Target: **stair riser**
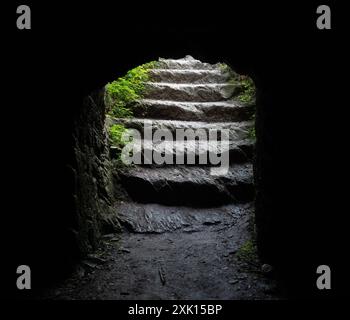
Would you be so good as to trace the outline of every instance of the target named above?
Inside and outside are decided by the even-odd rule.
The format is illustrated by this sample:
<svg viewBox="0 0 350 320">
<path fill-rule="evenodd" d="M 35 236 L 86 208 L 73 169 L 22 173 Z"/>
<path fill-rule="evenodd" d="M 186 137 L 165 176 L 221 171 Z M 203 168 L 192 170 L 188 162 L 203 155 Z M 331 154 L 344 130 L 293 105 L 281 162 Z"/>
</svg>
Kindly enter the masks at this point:
<svg viewBox="0 0 350 320">
<path fill-rule="evenodd" d="M 192 151 L 182 153 L 178 150 L 177 154 L 175 150 L 168 151 L 165 156 L 160 150 L 154 151 L 148 148 L 142 148 L 141 150 L 133 152 L 133 158 L 137 161 L 136 165 L 154 166 L 181 165 L 181 164 L 192 165 L 211 165 L 211 160 L 217 158 L 224 159 L 226 156 L 228 164 L 243 163 L 252 160 L 253 156 L 254 144 L 246 144 L 235 148 L 231 148 L 226 155 L 219 152 L 210 152 L 202 150 L 196 152 Z M 111 148 L 111 157 L 112 159 L 116 157 L 116 149 Z M 153 159 L 161 159 L 156 161 Z"/>
<path fill-rule="evenodd" d="M 219 66 L 201 62 L 197 60 L 191 61 L 180 60 L 176 60 L 166 59 L 168 60 L 163 60 L 158 62 L 158 67 L 156 68 L 163 69 L 177 69 L 186 70 L 190 69 L 203 70 L 220 70 Z"/>
<path fill-rule="evenodd" d="M 159 104 L 150 106 L 139 104 L 135 104 L 133 108 L 133 113 L 135 117 L 142 118 L 174 120 L 189 121 L 222 122 L 249 121 L 254 113 L 254 109 L 250 106 L 234 107 L 225 107 L 221 106 L 207 107 L 185 108 L 179 107 L 175 105 L 163 105 Z"/>
<path fill-rule="evenodd" d="M 229 137 L 230 141 L 240 141 L 249 138 L 249 131 L 253 126 L 253 122 L 233 123 L 221 123 L 217 124 L 213 123 L 192 122 L 186 121 L 182 122 L 178 121 L 174 122 L 169 121 L 153 120 L 145 121 L 142 119 L 115 119 L 109 118 L 108 121 L 109 125 L 116 124 L 123 124 L 126 128 L 130 129 L 134 129 L 138 131 L 142 139 L 144 138 L 145 129 L 151 129 L 152 135 L 158 130 L 170 132 L 173 137 L 176 137 L 177 130 L 192 130 L 195 132 L 202 132 L 205 134 L 203 136 L 205 140 L 209 137 L 209 133 L 217 129 L 217 140 L 220 141 L 221 139 L 221 130 L 229 130 Z"/>
<path fill-rule="evenodd" d="M 238 86 L 229 84 L 225 85 L 211 86 L 206 85 L 194 86 L 169 86 L 151 83 L 147 83 L 145 86 L 145 92 L 144 97 L 147 99 L 166 100 L 192 102 L 210 102 L 223 101 L 231 98 L 241 90 Z"/>
<path fill-rule="evenodd" d="M 153 82 L 178 83 L 192 83 L 196 84 L 203 83 L 224 83 L 230 80 L 231 76 L 228 72 L 224 74 L 220 72 L 216 71 L 206 71 L 199 70 L 197 71 L 193 70 L 192 72 L 187 70 L 160 70 L 155 69 L 149 71 L 150 79 Z"/>
<path fill-rule="evenodd" d="M 242 203 L 252 201 L 254 197 L 254 189 L 252 184 L 240 183 L 233 187 L 230 187 L 230 190 L 214 184 L 204 184 L 194 185 L 189 182 L 184 182 L 180 183 L 174 182 L 166 182 L 162 185 L 155 185 L 148 181 L 140 179 L 137 177 L 124 177 L 121 174 L 121 182 L 123 186 L 134 201 L 144 203 L 158 203 L 166 205 L 178 205 L 202 207 L 215 206 L 231 203 Z"/>
</svg>

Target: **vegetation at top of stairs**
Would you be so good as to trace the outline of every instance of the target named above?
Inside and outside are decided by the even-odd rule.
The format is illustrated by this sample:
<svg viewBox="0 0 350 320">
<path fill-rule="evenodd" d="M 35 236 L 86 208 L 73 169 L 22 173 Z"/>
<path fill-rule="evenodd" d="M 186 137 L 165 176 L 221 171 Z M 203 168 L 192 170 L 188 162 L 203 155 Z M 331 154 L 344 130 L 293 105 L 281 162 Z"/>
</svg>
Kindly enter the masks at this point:
<svg viewBox="0 0 350 320">
<path fill-rule="evenodd" d="M 131 109 L 131 104 L 136 100 L 141 99 L 144 93 L 145 89 L 144 83 L 149 80 L 149 70 L 156 67 L 159 63 L 156 61 L 152 61 L 139 66 L 128 71 L 125 76 L 121 77 L 114 81 L 106 85 L 106 95 L 105 97 L 108 109 L 107 114 L 114 117 L 121 118 L 129 118 L 133 116 L 133 113 Z M 114 124 L 108 127 L 108 135 L 110 144 L 115 148 L 115 157 L 118 166 L 122 166 L 121 155 L 121 150 L 125 144 L 122 138 L 123 134 L 126 130 L 125 126 L 121 124 Z"/>
<path fill-rule="evenodd" d="M 217 64 L 222 73 L 230 73 L 232 76 L 232 78 L 236 78 L 237 76 L 237 74 L 225 63 L 219 63 Z"/>
<path fill-rule="evenodd" d="M 125 76 L 121 77 L 114 81 L 106 85 L 106 98 L 108 103 L 109 109 L 107 112 L 110 115 L 115 117 L 120 118 L 132 117 L 133 114 L 130 108 L 131 103 L 138 99 L 142 98 L 145 88 L 144 83 L 149 80 L 149 70 L 157 66 L 158 61 L 152 61 L 139 66 L 133 69 L 129 70 Z"/>
</svg>

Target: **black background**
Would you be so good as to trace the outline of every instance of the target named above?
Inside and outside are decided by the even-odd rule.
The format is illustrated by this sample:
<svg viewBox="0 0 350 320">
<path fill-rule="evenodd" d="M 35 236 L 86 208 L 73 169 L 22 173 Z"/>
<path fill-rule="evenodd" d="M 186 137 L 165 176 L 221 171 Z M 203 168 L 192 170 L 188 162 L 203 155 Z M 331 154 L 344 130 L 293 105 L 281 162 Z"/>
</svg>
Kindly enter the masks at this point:
<svg viewBox="0 0 350 320">
<path fill-rule="evenodd" d="M 326 2 L 332 8 L 332 30 L 317 30 L 316 25 L 316 7 L 322 3 L 289 2 L 243 3 L 235 1 L 203 3 L 183 2 L 112 3 L 101 1 L 94 3 L 61 2 L 14 3 L 1 9 L 2 39 L 2 128 L 3 196 L 2 207 L 3 255 L 1 262 L 5 270 L 1 275 L 4 279 L 3 292 L 9 298 L 15 289 L 15 266 L 32 261 L 39 271 L 33 271 L 33 279 L 53 276 L 59 269 L 51 257 L 64 248 L 64 237 L 60 232 L 60 216 L 66 214 L 68 181 L 66 175 L 66 165 L 71 159 L 71 140 L 72 124 L 85 95 L 111 81 L 132 67 L 159 57 L 179 58 L 189 54 L 198 59 L 214 63 L 225 59 L 237 72 L 252 76 L 268 106 L 266 112 L 270 141 L 267 152 L 271 157 L 271 188 L 274 210 L 281 213 L 276 222 L 280 227 L 280 244 L 276 244 L 277 252 L 286 262 L 292 280 L 303 284 L 300 288 L 300 297 L 304 297 L 303 290 L 315 285 L 315 268 L 321 264 L 329 264 L 332 270 L 333 289 L 329 292 L 308 292 L 307 298 L 338 298 L 345 293 L 346 285 L 347 227 L 344 221 L 348 213 L 347 198 L 347 161 L 345 157 L 347 146 L 348 69 L 347 28 L 346 9 L 339 3 Z M 16 7 L 20 4 L 30 4 L 32 12 L 32 30 L 16 30 Z"/>
</svg>

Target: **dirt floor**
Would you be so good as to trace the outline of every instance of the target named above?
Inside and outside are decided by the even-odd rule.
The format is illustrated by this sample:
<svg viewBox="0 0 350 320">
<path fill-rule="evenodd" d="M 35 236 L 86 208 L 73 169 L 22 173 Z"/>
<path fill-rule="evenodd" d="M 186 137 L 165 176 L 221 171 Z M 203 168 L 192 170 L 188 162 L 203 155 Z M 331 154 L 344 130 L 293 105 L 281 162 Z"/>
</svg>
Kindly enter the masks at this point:
<svg viewBox="0 0 350 320">
<path fill-rule="evenodd" d="M 44 299 L 87 299 L 92 300 L 107 299 L 127 300 L 140 299 L 270 299 L 280 298 L 267 266 L 262 267 L 257 258 L 251 239 L 251 226 L 252 204 L 229 205 L 218 208 L 198 209 L 183 207 L 168 207 L 155 204 L 140 205 L 133 203 L 119 203 L 119 208 L 126 212 L 121 218 L 125 229 L 123 233 L 106 235 L 100 250 L 81 263 L 72 277 L 60 285 L 45 292 Z M 142 228 L 147 220 L 147 228 Z"/>
</svg>

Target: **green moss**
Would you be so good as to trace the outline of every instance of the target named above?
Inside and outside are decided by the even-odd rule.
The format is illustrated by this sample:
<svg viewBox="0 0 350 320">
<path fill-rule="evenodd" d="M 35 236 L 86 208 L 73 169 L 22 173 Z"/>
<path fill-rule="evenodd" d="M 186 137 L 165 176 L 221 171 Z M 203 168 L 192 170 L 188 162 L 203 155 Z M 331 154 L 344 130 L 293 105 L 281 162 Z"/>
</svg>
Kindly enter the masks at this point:
<svg viewBox="0 0 350 320">
<path fill-rule="evenodd" d="M 124 118 L 131 117 L 132 113 L 131 106 L 134 101 L 139 99 L 143 96 L 145 89 L 145 84 L 149 79 L 149 70 L 157 66 L 157 62 L 155 61 L 141 65 L 127 72 L 125 76 L 118 79 L 112 82 L 107 84 L 106 88 L 107 98 L 109 102 L 109 109 L 107 113 L 115 117 L 120 118 Z"/>
<path fill-rule="evenodd" d="M 122 136 L 123 134 L 126 130 L 125 126 L 120 124 L 115 124 L 109 127 L 109 137 L 110 143 L 114 146 L 121 148 L 126 144 L 122 141 Z"/>
<path fill-rule="evenodd" d="M 227 64 L 223 63 L 219 63 L 218 65 L 220 69 L 223 73 L 228 72 L 232 71 L 231 70 L 231 69 Z"/>
<path fill-rule="evenodd" d="M 133 115 L 131 107 L 136 100 L 141 99 L 145 91 L 145 82 L 149 81 L 149 70 L 159 66 L 159 62 L 154 61 L 142 65 L 128 71 L 126 75 L 106 85 L 106 103 L 108 106 L 107 114 L 113 117 L 122 118 L 132 117 Z M 114 163 L 117 167 L 121 167 L 125 166 L 121 159 L 121 152 L 126 143 L 122 138 L 125 131 L 127 130 L 123 124 L 114 124 L 109 126 L 108 131 L 109 142 L 111 146 L 111 154 Z"/>
<path fill-rule="evenodd" d="M 237 257 L 241 260 L 246 262 L 250 262 L 251 263 L 257 259 L 257 249 L 255 243 L 251 240 L 247 240 L 240 248 L 237 253 Z"/>
<path fill-rule="evenodd" d="M 218 66 L 220 69 L 222 73 L 228 73 L 230 74 L 230 78 L 229 83 L 237 86 L 239 90 L 239 92 L 237 96 L 237 100 L 243 103 L 248 104 L 252 104 L 255 100 L 256 93 L 256 89 L 253 80 L 249 77 L 245 75 L 240 75 L 234 72 L 227 64 L 223 63 L 219 63 Z"/>
<path fill-rule="evenodd" d="M 251 126 L 253 127 L 249 128 L 248 132 L 248 136 L 249 138 L 255 140 L 253 139 L 257 139 L 256 138 L 255 126 Z"/>
<path fill-rule="evenodd" d="M 237 97 L 240 102 L 250 104 L 248 103 L 253 103 L 255 99 L 255 91 L 256 91 L 254 83 L 252 79 L 246 76 L 240 76 L 238 81 L 241 88 L 241 90 L 238 96 Z"/>
<path fill-rule="evenodd" d="M 124 125 L 120 124 L 114 124 L 109 127 L 108 132 L 109 140 L 111 147 L 111 157 L 115 166 L 118 168 L 124 167 L 127 165 L 122 161 L 121 157 L 121 153 L 123 148 L 127 142 L 128 141 L 124 141 L 123 137 L 124 131 L 125 133 L 127 129 Z"/>
</svg>

